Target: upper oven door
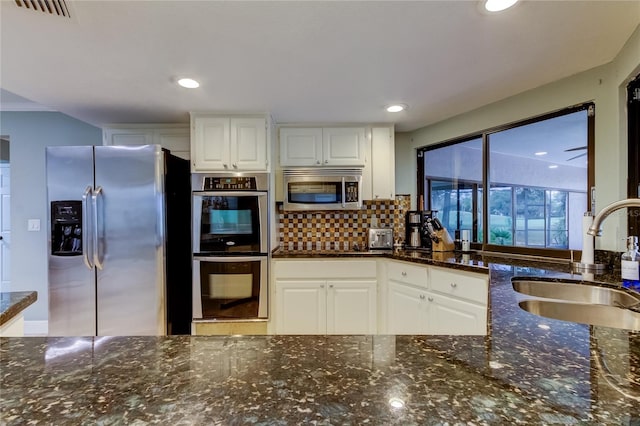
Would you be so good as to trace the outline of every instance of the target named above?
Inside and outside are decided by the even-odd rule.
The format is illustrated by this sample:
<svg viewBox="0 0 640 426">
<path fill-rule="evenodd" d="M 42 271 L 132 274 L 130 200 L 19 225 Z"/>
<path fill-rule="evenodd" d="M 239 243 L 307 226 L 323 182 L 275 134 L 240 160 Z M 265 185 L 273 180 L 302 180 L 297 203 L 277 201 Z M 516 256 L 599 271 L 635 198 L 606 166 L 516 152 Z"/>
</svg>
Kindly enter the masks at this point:
<svg viewBox="0 0 640 426">
<path fill-rule="evenodd" d="M 232 191 L 193 192 L 193 250 L 195 254 L 209 255 L 232 254 L 266 254 L 268 241 L 267 205 L 268 201 L 266 192 Z"/>
</svg>

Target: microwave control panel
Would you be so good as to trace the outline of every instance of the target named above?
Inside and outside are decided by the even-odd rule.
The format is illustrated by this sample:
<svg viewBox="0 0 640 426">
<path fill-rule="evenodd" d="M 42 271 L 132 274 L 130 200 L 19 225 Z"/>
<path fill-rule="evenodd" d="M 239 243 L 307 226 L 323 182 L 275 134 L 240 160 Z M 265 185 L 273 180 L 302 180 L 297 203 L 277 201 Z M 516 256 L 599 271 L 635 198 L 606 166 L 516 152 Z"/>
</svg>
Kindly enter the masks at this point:
<svg viewBox="0 0 640 426">
<path fill-rule="evenodd" d="M 203 190 L 207 191 L 210 190 L 255 190 L 257 189 L 255 177 L 205 177 L 203 184 Z"/>
<path fill-rule="evenodd" d="M 357 182 L 346 182 L 344 183 L 345 187 L 345 202 L 358 202 L 359 198 L 358 193 L 358 187 L 359 183 Z"/>
</svg>

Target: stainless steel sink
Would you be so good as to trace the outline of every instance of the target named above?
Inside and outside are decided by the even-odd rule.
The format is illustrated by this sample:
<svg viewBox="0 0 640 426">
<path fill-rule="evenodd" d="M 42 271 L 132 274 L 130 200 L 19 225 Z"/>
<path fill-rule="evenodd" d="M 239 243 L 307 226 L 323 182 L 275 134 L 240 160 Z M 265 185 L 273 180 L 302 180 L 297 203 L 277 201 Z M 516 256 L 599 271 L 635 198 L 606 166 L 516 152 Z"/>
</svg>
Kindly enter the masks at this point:
<svg viewBox="0 0 640 426">
<path fill-rule="evenodd" d="M 511 283 L 516 292 L 531 296 L 548 300 L 535 299 L 521 301 L 518 305 L 523 309 L 534 314 L 550 318 L 587 324 L 634 330 L 640 330 L 640 296 L 620 289 L 582 283 L 541 281 L 514 278 Z"/>
<path fill-rule="evenodd" d="M 608 305 L 589 304 L 577 303 L 568 303 L 546 300 L 526 300 L 519 302 L 519 306 L 526 311 L 541 316 L 549 318 L 580 323 L 592 325 L 640 331 L 640 312 Z"/>
<path fill-rule="evenodd" d="M 640 295 L 637 297 L 622 290 L 595 285 L 565 282 L 553 282 L 514 279 L 512 283 L 514 290 L 520 293 L 532 296 L 550 299 L 557 299 L 565 301 L 582 303 L 606 305 L 620 307 L 628 307 L 640 309 Z"/>
</svg>

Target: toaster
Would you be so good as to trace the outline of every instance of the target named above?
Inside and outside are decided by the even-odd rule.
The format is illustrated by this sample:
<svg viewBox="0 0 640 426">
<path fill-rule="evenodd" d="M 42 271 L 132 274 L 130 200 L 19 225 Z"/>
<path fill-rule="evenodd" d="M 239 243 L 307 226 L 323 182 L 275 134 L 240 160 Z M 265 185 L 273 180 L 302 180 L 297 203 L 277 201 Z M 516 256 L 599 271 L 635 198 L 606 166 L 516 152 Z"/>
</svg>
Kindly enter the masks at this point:
<svg viewBox="0 0 640 426">
<path fill-rule="evenodd" d="M 368 233 L 368 250 L 392 249 L 394 244 L 393 237 L 393 229 L 389 228 L 369 228 Z"/>
</svg>

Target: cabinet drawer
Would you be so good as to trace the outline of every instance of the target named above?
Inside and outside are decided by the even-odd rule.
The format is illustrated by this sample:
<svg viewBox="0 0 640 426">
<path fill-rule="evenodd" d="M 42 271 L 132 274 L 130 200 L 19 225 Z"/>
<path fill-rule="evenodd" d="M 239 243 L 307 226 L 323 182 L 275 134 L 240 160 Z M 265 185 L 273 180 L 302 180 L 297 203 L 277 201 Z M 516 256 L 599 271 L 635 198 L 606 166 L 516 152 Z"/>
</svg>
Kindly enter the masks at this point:
<svg viewBox="0 0 640 426">
<path fill-rule="evenodd" d="M 461 271 L 432 267 L 430 271 L 430 277 L 431 289 L 438 292 L 449 295 L 470 300 L 482 304 L 487 304 L 488 300 L 488 275 L 477 274 Z"/>
<path fill-rule="evenodd" d="M 290 279 L 294 278 L 315 279 L 349 279 L 376 278 L 376 260 L 302 260 L 298 261 L 291 260 L 287 261 L 273 261 L 275 276 L 278 279 Z"/>
<path fill-rule="evenodd" d="M 428 287 L 428 281 L 427 268 L 424 266 L 413 265 L 408 263 L 391 261 L 387 264 L 387 279 L 426 288 Z"/>
</svg>

